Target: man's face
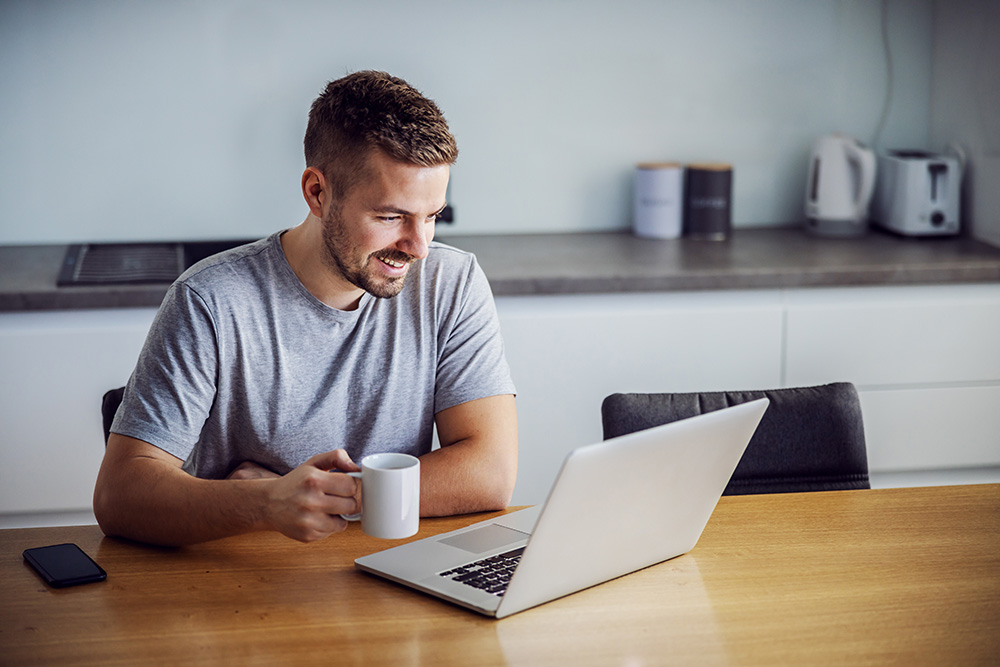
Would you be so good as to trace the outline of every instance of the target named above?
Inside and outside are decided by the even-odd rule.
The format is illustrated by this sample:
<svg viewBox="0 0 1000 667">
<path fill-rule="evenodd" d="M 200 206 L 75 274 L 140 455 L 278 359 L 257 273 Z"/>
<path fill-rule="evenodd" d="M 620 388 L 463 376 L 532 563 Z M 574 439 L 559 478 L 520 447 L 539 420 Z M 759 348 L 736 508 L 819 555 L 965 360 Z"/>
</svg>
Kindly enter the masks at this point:
<svg viewBox="0 0 1000 667">
<path fill-rule="evenodd" d="M 402 290 L 410 265 L 426 256 L 434 234 L 436 217 L 446 205 L 446 192 L 450 170 L 449 166 L 422 167 L 394 160 L 377 149 L 370 154 L 367 170 L 363 178 L 347 192 L 340 202 L 332 202 L 323 219 L 324 259 L 339 280 L 381 298 L 392 298 Z"/>
</svg>

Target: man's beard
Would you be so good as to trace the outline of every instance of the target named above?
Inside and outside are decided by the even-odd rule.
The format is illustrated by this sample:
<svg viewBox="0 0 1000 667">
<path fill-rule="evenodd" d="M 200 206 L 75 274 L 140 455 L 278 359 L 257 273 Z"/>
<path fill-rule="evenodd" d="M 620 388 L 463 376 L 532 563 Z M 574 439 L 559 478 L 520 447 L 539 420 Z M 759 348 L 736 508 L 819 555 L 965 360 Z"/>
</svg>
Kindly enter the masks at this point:
<svg viewBox="0 0 1000 667">
<path fill-rule="evenodd" d="M 392 298 L 399 294 L 404 286 L 406 275 L 395 277 L 386 277 L 377 273 L 373 266 L 373 262 L 379 262 L 381 258 L 397 262 L 409 263 L 416 260 L 413 256 L 394 249 L 385 249 L 372 253 L 363 259 L 359 266 L 353 267 L 348 265 L 355 252 L 344 232 L 344 225 L 336 211 L 332 209 L 323 222 L 322 229 L 324 248 L 324 261 L 339 272 L 348 282 L 379 298 Z"/>
</svg>

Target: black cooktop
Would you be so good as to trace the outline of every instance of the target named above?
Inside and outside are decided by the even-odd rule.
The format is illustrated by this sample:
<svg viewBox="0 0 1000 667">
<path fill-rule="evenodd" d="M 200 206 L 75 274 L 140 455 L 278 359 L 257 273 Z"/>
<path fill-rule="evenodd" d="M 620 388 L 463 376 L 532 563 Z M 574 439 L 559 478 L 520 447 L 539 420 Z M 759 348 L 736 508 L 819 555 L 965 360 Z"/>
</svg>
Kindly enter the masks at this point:
<svg viewBox="0 0 1000 667">
<path fill-rule="evenodd" d="M 149 243 L 116 243 L 74 244 L 67 248 L 57 281 L 58 286 L 134 284 L 171 283 L 187 268 L 198 261 L 222 251 L 250 242 L 250 240 L 226 240 L 220 241 Z"/>
</svg>

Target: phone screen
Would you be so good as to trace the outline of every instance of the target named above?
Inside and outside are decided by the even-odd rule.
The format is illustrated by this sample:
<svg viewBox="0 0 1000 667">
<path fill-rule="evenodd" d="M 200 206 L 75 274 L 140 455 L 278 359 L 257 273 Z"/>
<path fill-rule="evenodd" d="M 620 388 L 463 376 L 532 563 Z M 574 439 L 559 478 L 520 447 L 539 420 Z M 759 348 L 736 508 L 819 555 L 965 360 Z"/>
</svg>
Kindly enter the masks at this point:
<svg viewBox="0 0 1000 667">
<path fill-rule="evenodd" d="M 28 549 L 23 552 L 23 557 L 42 577 L 52 587 L 61 587 L 106 580 L 106 573 L 102 568 L 75 544 L 67 543 L 37 548 Z"/>
</svg>

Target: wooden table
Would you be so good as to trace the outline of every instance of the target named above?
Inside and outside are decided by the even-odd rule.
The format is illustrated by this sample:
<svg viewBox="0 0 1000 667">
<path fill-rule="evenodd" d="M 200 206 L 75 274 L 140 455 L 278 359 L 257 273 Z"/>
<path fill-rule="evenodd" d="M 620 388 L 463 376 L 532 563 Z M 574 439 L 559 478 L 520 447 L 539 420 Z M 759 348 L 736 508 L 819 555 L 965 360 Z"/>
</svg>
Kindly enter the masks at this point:
<svg viewBox="0 0 1000 667">
<path fill-rule="evenodd" d="M 418 664 L 803 664 L 1000 665 L 1000 485 L 723 497 L 698 546 L 690 554 L 497 622 L 356 571 L 352 559 L 396 543 L 368 538 L 353 525 L 345 534 L 306 546 L 274 534 L 254 534 L 182 549 L 155 548 L 103 537 L 96 526 L 0 531 L 0 660 L 1 664 L 199 662 L 290 664 L 300 662 Z M 74 540 L 110 573 L 107 582 L 60 590 L 48 589 L 21 560 L 23 548 Z M 481 515 L 423 521 L 421 537 L 487 518 Z"/>
</svg>

